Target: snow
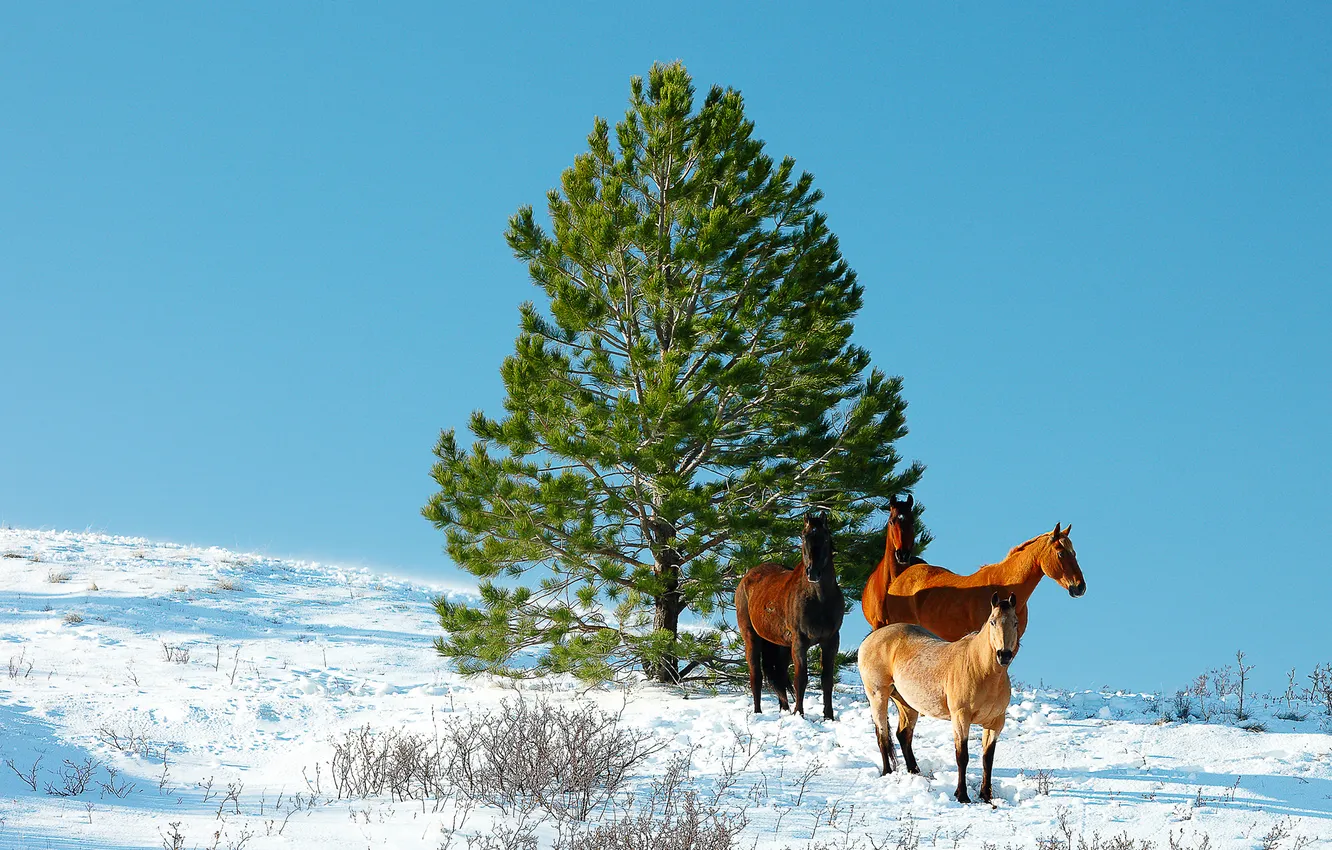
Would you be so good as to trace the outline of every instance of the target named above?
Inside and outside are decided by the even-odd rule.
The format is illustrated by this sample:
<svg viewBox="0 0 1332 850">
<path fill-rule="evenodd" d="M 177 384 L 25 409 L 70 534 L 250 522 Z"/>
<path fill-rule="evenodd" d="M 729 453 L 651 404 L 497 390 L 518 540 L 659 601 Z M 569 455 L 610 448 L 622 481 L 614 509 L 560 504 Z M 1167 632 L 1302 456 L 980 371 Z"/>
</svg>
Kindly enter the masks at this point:
<svg viewBox="0 0 1332 850">
<path fill-rule="evenodd" d="M 0 848 L 161 848 L 177 832 L 185 848 L 441 847 L 459 812 L 408 801 L 332 799 L 328 779 L 332 736 L 363 725 L 429 731 L 442 716 L 489 709 L 516 695 L 513 684 L 458 675 L 436 656 L 430 643 L 438 629 L 430 601 L 441 593 L 467 593 L 466 587 L 427 586 L 359 570 L 99 534 L 0 529 L 0 815 Z M 959 805 L 951 797 L 956 778 L 950 728 L 943 722 L 921 719 L 915 747 L 924 775 L 880 775 L 867 702 L 852 672 L 837 689 L 837 722 L 779 714 L 767 693 L 764 714 L 754 716 L 747 693 L 686 694 L 645 684 L 589 690 L 562 678 L 523 685 L 527 695 L 574 705 L 590 700 L 669 743 L 636 773 L 630 785 L 642 793 L 675 752 L 692 751 L 692 776 L 699 788 L 717 788 L 727 765 L 743 768 L 724 799 L 749 820 L 737 847 L 774 848 L 853 844 L 869 835 L 881 847 L 1031 847 L 1049 835 L 1146 837 L 1164 850 L 1172 837 L 1193 848 L 1206 834 L 1212 848 L 1259 848 L 1276 824 L 1288 831 L 1278 847 L 1332 848 L 1332 725 L 1317 707 L 1303 705 L 1304 720 L 1280 720 L 1285 701 L 1251 696 L 1252 719 L 1267 731 L 1247 731 L 1219 711 L 1207 722 L 1163 722 L 1152 694 L 1016 689 L 995 761 L 995 805 Z M 492 832 L 503 815 L 483 808 L 470 814 L 452 845 Z M 69 796 L 68 773 L 91 759 L 98 763 L 84 792 Z M 979 730 L 974 729 L 968 778 L 973 797 L 980 778 Z M 35 790 L 22 776 L 36 764 Z"/>
</svg>

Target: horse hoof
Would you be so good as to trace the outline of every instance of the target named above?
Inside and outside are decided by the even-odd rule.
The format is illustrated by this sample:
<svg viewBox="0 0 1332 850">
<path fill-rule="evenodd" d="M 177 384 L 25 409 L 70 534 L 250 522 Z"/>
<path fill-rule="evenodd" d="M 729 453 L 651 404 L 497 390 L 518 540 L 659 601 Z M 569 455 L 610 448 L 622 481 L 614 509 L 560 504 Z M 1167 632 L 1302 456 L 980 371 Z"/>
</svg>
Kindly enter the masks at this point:
<svg viewBox="0 0 1332 850">
<path fill-rule="evenodd" d="M 962 804 L 970 804 L 971 801 L 968 795 L 964 794 L 957 794 L 955 796 L 958 802 Z"/>
</svg>

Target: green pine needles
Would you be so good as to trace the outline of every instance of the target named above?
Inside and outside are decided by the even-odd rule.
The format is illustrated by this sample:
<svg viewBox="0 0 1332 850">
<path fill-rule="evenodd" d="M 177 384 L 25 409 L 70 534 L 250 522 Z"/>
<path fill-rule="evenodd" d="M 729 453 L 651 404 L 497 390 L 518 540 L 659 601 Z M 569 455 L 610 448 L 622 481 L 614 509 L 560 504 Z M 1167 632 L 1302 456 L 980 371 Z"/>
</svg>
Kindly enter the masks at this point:
<svg viewBox="0 0 1332 850">
<path fill-rule="evenodd" d="M 915 463 L 900 471 L 893 443 L 906 433 L 900 381 L 870 368 L 869 354 L 849 341 L 863 294 L 816 205 L 821 197 L 810 175 L 765 155 L 738 92 L 714 86 L 697 109 L 689 73 L 678 63 L 653 66 L 646 80 L 633 78 L 627 115 L 612 129 L 598 118 L 583 153 L 548 195 L 549 232 L 526 206 L 510 219 L 505 238 L 547 300 L 545 309 L 523 304 L 516 350 L 500 367 L 507 394 L 503 418 L 473 413 L 470 451 L 447 429 L 438 440 L 433 477 L 440 487 L 422 513 L 446 534 L 448 554 L 482 582 L 479 605 L 437 600 L 443 634 L 435 647 L 463 670 L 525 677 L 567 671 L 586 681 L 603 681 L 637 669 L 664 683 L 724 675 L 742 660 L 727 620 L 735 584 L 748 568 L 766 560 L 795 563 L 801 513 L 815 505 L 832 510 L 841 550 L 839 570 L 854 593 L 883 550 L 882 523 L 870 521 L 885 499 L 915 485 L 923 469 Z"/>
</svg>

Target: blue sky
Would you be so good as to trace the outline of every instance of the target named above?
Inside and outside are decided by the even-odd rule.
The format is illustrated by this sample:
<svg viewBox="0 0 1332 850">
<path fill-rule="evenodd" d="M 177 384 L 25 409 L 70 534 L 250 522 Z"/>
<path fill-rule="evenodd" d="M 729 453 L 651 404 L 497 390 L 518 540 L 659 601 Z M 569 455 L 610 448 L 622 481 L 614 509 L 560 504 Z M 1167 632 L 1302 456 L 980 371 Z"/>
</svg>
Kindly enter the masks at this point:
<svg viewBox="0 0 1332 850">
<path fill-rule="evenodd" d="M 823 207 L 867 293 L 856 336 L 886 372 L 904 375 L 911 433 L 901 450 L 929 467 L 916 496 L 927 505 L 934 562 L 966 572 L 1058 522 L 1070 523 L 1090 590 L 1080 601 L 1042 586 L 1015 676 L 1065 685 L 1172 689 L 1245 648 L 1263 685 L 1329 655 L 1332 340 L 1332 8 L 1325 4 L 1067 7 L 922 4 L 920 10 L 794 5 L 582 6 L 579 13 L 496 4 L 202 4 L 6 4 L 0 22 L 0 522 L 23 527 L 85 528 L 365 565 L 436 579 L 451 575 L 439 534 L 420 517 L 436 433 L 500 404 L 499 361 L 512 350 L 519 302 L 539 296 L 501 239 L 506 218 L 523 203 L 540 203 L 580 149 L 595 116 L 622 116 L 630 79 L 658 60 L 684 59 L 701 89 L 715 82 L 740 88 L 771 155 L 793 155 L 826 195 Z"/>
</svg>

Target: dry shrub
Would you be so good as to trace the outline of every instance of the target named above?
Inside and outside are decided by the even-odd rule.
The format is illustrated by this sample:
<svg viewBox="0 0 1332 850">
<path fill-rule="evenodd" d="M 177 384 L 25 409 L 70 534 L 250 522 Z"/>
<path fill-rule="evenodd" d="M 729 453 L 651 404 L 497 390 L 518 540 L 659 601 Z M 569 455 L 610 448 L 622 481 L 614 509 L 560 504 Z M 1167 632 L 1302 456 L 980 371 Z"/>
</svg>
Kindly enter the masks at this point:
<svg viewBox="0 0 1332 850">
<path fill-rule="evenodd" d="M 722 809 L 715 797 L 705 797 L 689 786 L 689 755 L 681 754 L 671 759 L 663 776 L 653 781 L 650 793 L 627 814 L 590 827 L 563 831 L 554 845 L 555 850 L 731 850 L 737 837 L 747 824 L 743 815 Z"/>
<path fill-rule="evenodd" d="M 187 663 L 190 658 L 190 650 L 186 647 L 182 645 L 174 647 L 162 641 L 162 648 L 164 660 L 171 662 L 183 664 Z"/>
<path fill-rule="evenodd" d="M 398 729 L 376 732 L 368 726 L 347 732 L 341 741 L 335 739 L 331 773 L 338 798 L 388 795 L 394 799 L 442 799 L 451 796 L 500 809 L 507 814 L 543 809 L 558 819 L 581 821 L 606 805 L 622 787 L 633 769 L 665 746 L 648 733 L 620 727 L 619 718 L 591 706 L 569 708 L 519 699 L 505 701 L 499 708 L 448 718 L 431 736 Z"/>
</svg>

